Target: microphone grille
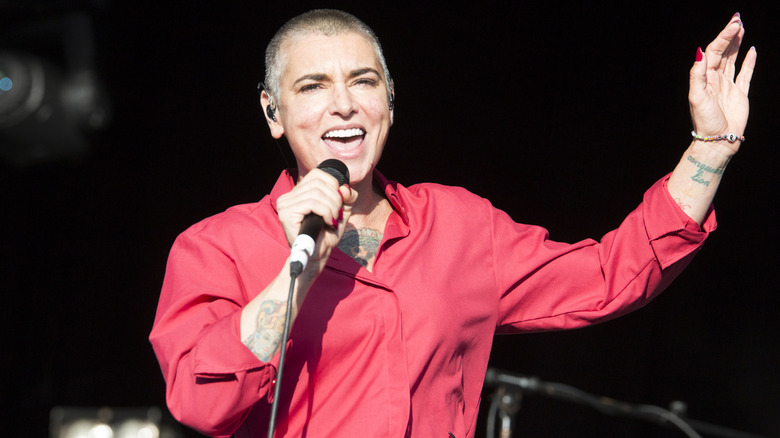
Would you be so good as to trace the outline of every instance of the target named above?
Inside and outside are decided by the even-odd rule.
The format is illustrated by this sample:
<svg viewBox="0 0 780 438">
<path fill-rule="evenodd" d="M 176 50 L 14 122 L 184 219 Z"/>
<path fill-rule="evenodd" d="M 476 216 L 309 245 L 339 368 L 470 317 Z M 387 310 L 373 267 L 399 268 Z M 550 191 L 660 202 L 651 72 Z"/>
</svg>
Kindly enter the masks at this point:
<svg viewBox="0 0 780 438">
<path fill-rule="evenodd" d="M 344 163 L 339 160 L 335 159 L 328 159 L 319 164 L 318 168 L 322 170 L 336 178 L 340 185 L 347 184 L 349 181 L 349 172 L 347 167 Z"/>
</svg>

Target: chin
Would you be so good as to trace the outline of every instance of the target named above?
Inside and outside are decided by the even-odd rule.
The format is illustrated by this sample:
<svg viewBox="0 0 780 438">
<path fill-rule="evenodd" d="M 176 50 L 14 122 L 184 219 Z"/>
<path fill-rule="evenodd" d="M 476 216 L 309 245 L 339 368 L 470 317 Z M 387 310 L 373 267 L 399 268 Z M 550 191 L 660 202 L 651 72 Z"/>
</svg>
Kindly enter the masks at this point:
<svg viewBox="0 0 780 438">
<path fill-rule="evenodd" d="M 350 185 L 356 185 L 366 179 L 372 177 L 373 171 L 373 166 L 368 164 L 360 163 L 354 164 L 346 163 L 348 167 L 350 174 Z"/>
</svg>

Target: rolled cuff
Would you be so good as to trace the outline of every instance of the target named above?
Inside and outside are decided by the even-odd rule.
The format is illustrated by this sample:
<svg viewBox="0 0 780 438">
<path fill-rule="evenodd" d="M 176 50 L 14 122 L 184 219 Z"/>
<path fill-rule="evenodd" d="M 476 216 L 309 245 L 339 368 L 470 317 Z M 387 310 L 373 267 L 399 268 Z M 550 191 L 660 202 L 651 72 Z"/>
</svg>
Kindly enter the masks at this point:
<svg viewBox="0 0 780 438">
<path fill-rule="evenodd" d="M 645 226 L 651 246 L 662 269 L 665 269 L 698 249 L 711 232 L 717 229 L 717 222 L 714 208 L 711 206 L 701 226 L 686 214 L 673 199 L 666 186 L 670 174 L 656 183 L 645 193 L 643 206 Z"/>
</svg>

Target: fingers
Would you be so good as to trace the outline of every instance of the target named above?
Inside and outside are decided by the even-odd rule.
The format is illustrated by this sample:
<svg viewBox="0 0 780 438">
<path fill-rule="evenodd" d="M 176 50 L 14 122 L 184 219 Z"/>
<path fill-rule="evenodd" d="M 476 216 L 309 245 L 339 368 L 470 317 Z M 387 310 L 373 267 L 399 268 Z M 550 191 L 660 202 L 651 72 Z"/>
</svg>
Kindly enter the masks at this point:
<svg viewBox="0 0 780 438">
<path fill-rule="evenodd" d="M 730 74 L 729 78 L 733 78 L 734 65 L 741 41 L 744 34 L 744 30 L 739 13 L 736 13 L 730 21 L 719 34 L 707 47 L 705 52 L 708 59 L 707 67 L 711 69 L 723 69 L 726 74 Z"/>
<path fill-rule="evenodd" d="M 310 213 L 320 216 L 328 227 L 337 228 L 344 219 L 343 205 L 353 205 L 357 197 L 357 193 L 346 185 L 339 187 L 336 179 L 332 176 L 319 169 L 314 169 L 298 182 L 292 191 L 279 197 L 277 201 L 277 208 L 278 214 L 289 240 L 294 238 L 297 234 L 304 217 Z"/>
<path fill-rule="evenodd" d="M 738 76 L 735 81 L 736 67 L 736 61 L 741 43 L 745 34 L 745 30 L 739 13 L 736 13 L 715 39 L 707 47 L 702 55 L 697 52 L 697 61 L 690 71 L 690 89 L 691 97 L 695 97 L 699 90 L 706 90 L 708 74 L 712 74 L 711 82 L 716 81 L 714 73 L 720 73 L 727 79 L 735 83 L 739 89 L 747 95 L 755 64 L 756 56 L 755 48 L 750 48 L 743 63 Z M 702 61 L 698 60 L 701 56 Z"/>
<path fill-rule="evenodd" d="M 744 27 L 742 27 L 740 22 L 740 28 L 738 32 L 732 40 L 725 52 L 722 54 L 721 66 L 726 77 L 733 81 L 734 79 L 736 67 L 736 61 L 741 43 L 745 32 Z"/>
<path fill-rule="evenodd" d="M 757 57 L 757 53 L 755 47 L 751 47 L 748 52 L 744 60 L 738 76 L 735 82 L 736 85 L 747 97 Z"/>
<path fill-rule="evenodd" d="M 338 192 L 341 197 L 343 205 L 351 207 L 357 200 L 358 196 L 358 192 L 350 187 L 347 183 L 339 187 Z"/>
<path fill-rule="evenodd" d="M 357 200 L 358 196 L 358 192 L 350 187 L 347 183 L 338 188 L 338 193 L 341 198 L 342 204 L 339 213 L 337 228 L 340 234 L 343 233 L 344 229 L 348 220 L 351 215 L 353 206 Z"/>
<path fill-rule="evenodd" d="M 342 197 L 339 193 L 338 183 L 334 177 L 319 169 L 314 169 L 298 182 L 298 183 L 291 193 L 295 193 L 294 201 L 302 214 L 314 213 L 322 217 L 326 224 L 332 225 L 337 221 L 342 203 Z"/>
</svg>

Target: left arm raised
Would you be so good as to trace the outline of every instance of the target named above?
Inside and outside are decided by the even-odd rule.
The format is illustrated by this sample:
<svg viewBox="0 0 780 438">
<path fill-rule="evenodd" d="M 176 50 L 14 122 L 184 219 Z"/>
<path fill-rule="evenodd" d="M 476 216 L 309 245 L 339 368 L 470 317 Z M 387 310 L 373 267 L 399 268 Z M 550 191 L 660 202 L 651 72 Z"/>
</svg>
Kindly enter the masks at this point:
<svg viewBox="0 0 780 438">
<path fill-rule="evenodd" d="M 740 71 L 735 80 L 737 54 L 745 31 L 739 14 L 735 14 L 726 26 L 704 52 L 698 49 L 696 61 L 690 71 L 689 104 L 695 133 L 699 137 L 694 139 L 670 177 L 667 185 L 668 191 L 685 213 L 700 224 L 704 220 L 712 202 L 727 164 L 740 147 L 741 140 L 718 139 L 705 141 L 701 139 L 733 134 L 739 139 L 743 135 L 749 112 L 748 92 L 757 54 L 755 48 L 751 47 L 744 60 Z"/>
</svg>

